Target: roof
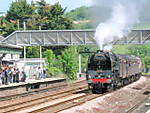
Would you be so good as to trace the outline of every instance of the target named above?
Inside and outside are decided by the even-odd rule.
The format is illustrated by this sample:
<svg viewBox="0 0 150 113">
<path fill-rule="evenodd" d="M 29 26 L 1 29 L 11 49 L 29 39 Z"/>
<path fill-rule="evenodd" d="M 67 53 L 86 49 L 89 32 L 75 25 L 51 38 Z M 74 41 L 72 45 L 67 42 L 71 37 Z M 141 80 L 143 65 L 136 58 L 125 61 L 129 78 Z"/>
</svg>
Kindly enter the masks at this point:
<svg viewBox="0 0 150 113">
<path fill-rule="evenodd" d="M 22 49 L 22 47 L 17 45 L 9 44 L 1 42 L 1 41 L 5 39 L 3 36 L 0 36 L 0 47 L 5 48 L 9 48 L 18 49 Z"/>
<path fill-rule="evenodd" d="M 0 47 L 5 48 L 9 48 L 18 49 L 22 49 L 22 47 L 17 45 L 15 45 L 4 43 L 0 43 Z"/>
<path fill-rule="evenodd" d="M 4 39 L 4 37 L 2 36 L 0 36 L 0 41 Z"/>
</svg>

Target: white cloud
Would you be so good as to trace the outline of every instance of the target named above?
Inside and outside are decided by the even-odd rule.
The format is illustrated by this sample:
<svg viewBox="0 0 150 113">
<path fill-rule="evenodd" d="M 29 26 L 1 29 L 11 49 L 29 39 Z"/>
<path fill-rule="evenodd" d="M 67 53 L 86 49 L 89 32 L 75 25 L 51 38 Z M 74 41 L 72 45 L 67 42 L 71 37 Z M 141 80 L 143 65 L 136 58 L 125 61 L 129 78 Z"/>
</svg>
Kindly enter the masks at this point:
<svg viewBox="0 0 150 113">
<path fill-rule="evenodd" d="M 85 0 L 86 5 L 90 6 L 93 5 L 93 0 Z"/>
</svg>

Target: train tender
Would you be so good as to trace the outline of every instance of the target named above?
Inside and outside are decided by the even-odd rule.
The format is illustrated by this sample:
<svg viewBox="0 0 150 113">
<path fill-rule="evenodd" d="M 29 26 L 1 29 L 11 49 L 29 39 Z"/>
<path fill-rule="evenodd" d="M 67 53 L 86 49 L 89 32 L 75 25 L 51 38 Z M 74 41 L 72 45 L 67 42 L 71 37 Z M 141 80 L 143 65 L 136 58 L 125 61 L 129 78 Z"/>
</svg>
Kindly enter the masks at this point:
<svg viewBox="0 0 150 113">
<path fill-rule="evenodd" d="M 89 87 L 92 91 L 94 93 L 101 93 L 104 91 L 110 91 L 118 87 L 118 86 L 122 86 L 133 82 L 139 79 L 141 74 L 141 61 L 139 57 L 134 56 L 114 54 L 115 53 L 104 51 L 99 50 L 93 54 L 89 57 L 87 70 L 86 75 L 87 82 Z"/>
</svg>

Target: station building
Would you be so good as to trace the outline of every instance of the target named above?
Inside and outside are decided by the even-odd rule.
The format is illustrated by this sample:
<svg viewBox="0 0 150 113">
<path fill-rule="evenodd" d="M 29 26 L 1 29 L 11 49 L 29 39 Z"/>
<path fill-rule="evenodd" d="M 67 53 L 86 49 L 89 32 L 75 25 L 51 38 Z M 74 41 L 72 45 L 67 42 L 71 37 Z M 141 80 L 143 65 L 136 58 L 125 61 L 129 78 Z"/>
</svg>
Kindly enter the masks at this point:
<svg viewBox="0 0 150 113">
<path fill-rule="evenodd" d="M 0 43 L 0 67 L 4 67 L 8 66 L 9 67 L 15 67 L 20 69 L 18 70 L 22 70 L 23 67 L 27 75 L 27 78 L 31 79 L 35 77 L 33 76 L 37 74 L 36 72 L 38 67 L 45 67 L 46 63 L 45 65 L 45 59 L 41 58 L 20 58 L 21 55 L 23 51 L 23 47 L 15 45 L 3 43 Z M 4 39 L 1 35 L 0 37 L 0 41 Z"/>
<path fill-rule="evenodd" d="M 14 45 L 2 43 L 0 43 L 0 67 L 7 65 L 10 66 L 14 66 L 16 61 L 18 61 L 20 58 L 20 56 L 22 52 L 22 47 Z"/>
</svg>

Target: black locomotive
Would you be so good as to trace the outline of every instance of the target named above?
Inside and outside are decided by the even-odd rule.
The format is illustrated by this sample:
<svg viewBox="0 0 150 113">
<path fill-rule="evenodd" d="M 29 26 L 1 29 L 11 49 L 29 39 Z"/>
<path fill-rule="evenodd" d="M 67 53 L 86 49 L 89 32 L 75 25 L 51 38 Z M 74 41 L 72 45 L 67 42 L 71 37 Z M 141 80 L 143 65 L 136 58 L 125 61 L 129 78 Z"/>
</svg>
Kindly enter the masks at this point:
<svg viewBox="0 0 150 113">
<path fill-rule="evenodd" d="M 126 55 L 121 55 L 115 54 L 111 52 L 103 51 L 99 50 L 93 54 L 89 57 L 87 70 L 86 75 L 87 82 L 89 87 L 92 91 L 94 93 L 101 93 L 105 91 L 110 91 L 118 87 L 119 86 L 125 85 L 133 82 L 139 79 L 141 74 L 141 61 L 139 57 Z"/>
</svg>

